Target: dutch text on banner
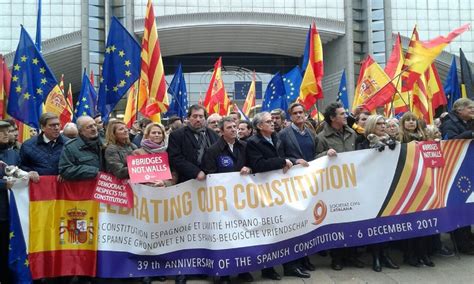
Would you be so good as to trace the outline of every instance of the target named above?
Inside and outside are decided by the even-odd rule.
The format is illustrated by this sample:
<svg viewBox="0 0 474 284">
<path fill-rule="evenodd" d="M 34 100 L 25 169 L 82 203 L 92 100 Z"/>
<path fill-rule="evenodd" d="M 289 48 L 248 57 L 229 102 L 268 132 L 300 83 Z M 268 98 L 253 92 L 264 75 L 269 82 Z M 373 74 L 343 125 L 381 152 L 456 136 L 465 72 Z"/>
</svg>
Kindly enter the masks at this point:
<svg viewBox="0 0 474 284">
<path fill-rule="evenodd" d="M 165 152 L 161 153 L 158 153 L 146 155 L 130 156 L 127 157 L 127 164 L 131 183 L 154 182 L 160 180 L 167 180 L 172 178 L 171 173 L 169 165 L 168 154 Z"/>
<path fill-rule="evenodd" d="M 29 261 L 33 279 L 63 276 L 96 276 L 96 262 L 98 218 L 98 203 L 91 198 L 95 187 L 96 179 L 92 180 L 72 182 L 57 182 L 57 176 L 41 176 L 40 183 L 30 183 L 30 208 L 29 217 L 30 221 L 29 240 Z"/>
<path fill-rule="evenodd" d="M 281 170 L 247 176 L 232 173 L 209 175 L 204 183 L 193 180 L 160 190 L 141 184 L 134 185 L 134 209 L 102 205 L 99 212 L 98 276 L 115 278 L 154 275 L 200 274 L 229 275 L 274 266 L 326 249 L 355 246 L 416 237 L 449 231 L 460 226 L 474 223 L 474 199 L 470 185 L 474 177 L 474 142 L 467 140 L 442 142 L 443 153 L 447 153 L 444 168 L 428 168 L 421 156 L 420 143 L 398 144 L 395 149 L 381 152 L 371 149 L 339 154 L 337 158 L 324 157 L 311 162 L 309 167 L 294 167 L 284 175 Z"/>
<path fill-rule="evenodd" d="M 97 181 L 93 195 L 93 199 L 99 202 L 114 205 L 126 207 L 133 207 L 133 192 L 127 179 L 118 179 L 113 175 L 108 173 L 100 172 L 97 178 Z"/>
</svg>

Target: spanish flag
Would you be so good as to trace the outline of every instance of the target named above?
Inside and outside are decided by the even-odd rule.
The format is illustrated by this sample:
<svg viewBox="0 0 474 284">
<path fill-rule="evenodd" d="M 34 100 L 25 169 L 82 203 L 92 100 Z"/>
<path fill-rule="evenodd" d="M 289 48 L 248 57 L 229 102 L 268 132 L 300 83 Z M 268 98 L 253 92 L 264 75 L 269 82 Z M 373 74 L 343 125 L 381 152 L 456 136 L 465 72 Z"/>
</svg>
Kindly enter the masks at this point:
<svg viewBox="0 0 474 284">
<path fill-rule="evenodd" d="M 30 183 L 30 227 L 29 250 L 29 261 L 33 279 L 66 276 L 96 276 L 96 267 L 98 219 L 98 203 L 91 200 L 96 180 L 92 180 L 72 182 L 57 182 L 57 176 L 42 176 L 39 183 Z"/>
<path fill-rule="evenodd" d="M 396 114 L 406 112 L 409 110 L 409 106 L 410 104 L 408 92 L 402 92 L 402 86 L 401 75 L 404 58 L 403 51 L 401 47 L 401 38 L 399 33 L 394 45 L 392 52 L 384 70 L 389 77 L 395 85 L 398 92 L 393 96 L 391 101 L 386 104 L 385 111 L 385 115 L 390 118 L 392 111 Z"/>
<path fill-rule="evenodd" d="M 377 62 L 376 63 L 369 54 L 363 62 L 360 71 L 360 72 L 355 91 L 352 109 L 354 110 L 359 106 L 363 106 L 368 111 L 375 110 L 377 107 L 385 105 L 392 97 L 396 93 L 396 89 L 387 75 Z"/>
<path fill-rule="evenodd" d="M 314 21 L 311 26 L 311 31 L 309 41 L 309 58 L 308 62 L 300 88 L 300 94 L 297 100 L 304 105 L 306 109 L 310 109 L 314 105 L 317 100 L 324 98 L 322 87 L 322 78 L 324 74 L 323 55 L 322 45 L 320 37 L 315 25 Z"/>
<path fill-rule="evenodd" d="M 61 79 L 58 85 L 55 86 L 46 99 L 45 106 L 45 111 L 58 115 L 61 124 L 61 128 L 63 128 L 65 124 L 72 121 L 72 117 L 64 92 L 64 75 L 61 75 Z"/>
<path fill-rule="evenodd" d="M 7 104 L 9 92 L 10 90 L 11 76 L 8 69 L 7 64 L 6 64 L 2 55 L 0 55 L 0 119 L 3 119 L 8 118 L 7 109 Z"/>
<path fill-rule="evenodd" d="M 449 33 L 446 37 L 440 36 L 428 41 L 419 41 L 417 33 L 416 26 L 415 26 L 407 52 L 405 56 L 405 63 L 403 68 L 402 81 L 402 85 L 403 91 L 408 91 L 412 89 L 415 83 L 433 62 L 436 58 L 451 41 L 464 32 L 470 29 L 470 24 L 466 24 Z"/>
<path fill-rule="evenodd" d="M 212 75 L 211 79 L 203 104 L 209 114 L 217 113 L 223 116 L 227 115 L 230 107 L 230 100 L 226 92 L 223 81 L 221 73 L 222 66 L 221 63 L 221 57 L 219 57 L 214 66 L 214 71 Z"/>
</svg>

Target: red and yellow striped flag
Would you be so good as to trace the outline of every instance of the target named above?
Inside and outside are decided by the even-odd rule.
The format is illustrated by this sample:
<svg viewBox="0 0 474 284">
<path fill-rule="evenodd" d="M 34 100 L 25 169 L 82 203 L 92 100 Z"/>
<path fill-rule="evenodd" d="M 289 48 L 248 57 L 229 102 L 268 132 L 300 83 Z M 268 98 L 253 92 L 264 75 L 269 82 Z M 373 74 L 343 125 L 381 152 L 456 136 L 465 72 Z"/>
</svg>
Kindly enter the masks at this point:
<svg viewBox="0 0 474 284">
<path fill-rule="evenodd" d="M 254 70 L 253 77 L 245 102 L 243 106 L 242 111 L 247 117 L 249 117 L 251 109 L 255 106 L 256 100 L 256 75 Z"/>
<path fill-rule="evenodd" d="M 61 125 L 61 129 L 67 123 L 72 121 L 72 117 L 64 94 L 64 75 L 61 75 L 61 79 L 58 85 L 56 85 L 47 97 L 44 110 L 58 115 Z"/>
<path fill-rule="evenodd" d="M 136 106 L 136 100 L 138 88 L 137 87 L 137 82 L 130 87 L 130 88 L 128 92 L 127 102 L 125 111 L 124 116 L 124 122 L 127 126 L 127 127 L 131 128 L 133 124 L 136 119 L 136 115 L 137 111 Z"/>
<path fill-rule="evenodd" d="M 147 5 L 144 29 L 144 35 L 142 41 L 142 46 L 141 57 L 142 61 L 141 65 L 140 84 L 140 101 L 142 100 L 142 96 L 146 95 L 146 107 L 144 111 L 144 114 L 154 121 L 160 122 L 160 112 L 166 112 L 169 104 L 166 89 L 166 85 L 165 76 L 157 30 L 153 8 L 151 0 L 149 0 Z M 139 107 L 140 111 L 142 109 L 143 103 Z"/>
<path fill-rule="evenodd" d="M 7 114 L 7 106 L 9 93 L 10 89 L 11 77 L 7 66 L 2 55 L 0 55 L 0 119 L 5 119 L 9 117 Z"/>
<path fill-rule="evenodd" d="M 214 66 L 214 71 L 212 75 L 211 79 L 203 104 L 209 114 L 217 113 L 223 116 L 227 115 L 230 108 L 230 100 L 227 95 L 221 75 L 221 68 L 222 70 L 221 61 L 221 57 L 219 57 Z"/>
<path fill-rule="evenodd" d="M 67 109 L 69 113 L 69 116 L 72 118 L 74 114 L 73 96 L 72 90 L 71 83 L 69 83 L 68 90 L 67 95 L 66 93 Z"/>
<path fill-rule="evenodd" d="M 420 41 L 417 34 L 416 25 L 413 31 L 412 37 L 405 57 L 405 63 L 403 69 L 404 71 L 402 75 L 402 87 L 404 91 L 408 91 L 412 89 L 414 84 L 433 62 L 442 51 L 446 45 L 450 43 L 455 38 L 464 32 L 470 29 L 470 24 L 466 24 L 449 33 L 446 37 L 442 36 L 439 36 L 429 41 Z"/>
<path fill-rule="evenodd" d="M 309 59 L 302 82 L 300 88 L 300 94 L 298 99 L 308 110 L 314 105 L 317 100 L 324 98 L 323 94 L 322 85 L 322 78 L 324 74 L 323 57 L 323 53 L 321 40 L 318 32 L 316 28 L 315 22 L 313 22 L 311 28 L 309 49 Z"/>
<path fill-rule="evenodd" d="M 91 200 L 95 186 L 96 180 L 69 182 L 57 182 L 56 176 L 42 176 L 40 183 L 30 183 L 30 224 L 29 257 L 30 267 L 33 279 L 78 275 L 79 276 L 96 276 L 98 217 L 98 204 L 95 200 Z"/>
</svg>

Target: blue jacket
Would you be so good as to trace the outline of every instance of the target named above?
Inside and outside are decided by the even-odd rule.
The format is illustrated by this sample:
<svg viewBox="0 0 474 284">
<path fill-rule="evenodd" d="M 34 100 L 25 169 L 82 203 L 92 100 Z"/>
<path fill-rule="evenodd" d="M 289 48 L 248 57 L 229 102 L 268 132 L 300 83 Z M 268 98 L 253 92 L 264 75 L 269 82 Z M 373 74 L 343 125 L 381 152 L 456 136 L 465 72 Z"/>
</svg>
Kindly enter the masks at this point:
<svg viewBox="0 0 474 284">
<path fill-rule="evenodd" d="M 67 140 L 70 140 L 61 135 L 56 139 L 56 143 L 52 146 L 44 142 L 43 134 L 40 134 L 24 142 L 20 150 L 21 165 L 19 166 L 26 171 L 36 171 L 40 175 L 58 175 L 59 171 L 58 170 L 59 161 L 63 147 Z"/>
<path fill-rule="evenodd" d="M 5 167 L 1 165 L 0 170 L 0 176 L 1 174 L 0 181 L 0 221 L 7 221 L 8 219 L 9 206 L 8 199 L 8 192 L 6 189 L 6 182 L 3 178 L 5 174 Z M 8 165 L 20 165 L 20 158 L 18 154 L 14 149 L 8 149 L 0 149 L 0 160 L 4 162 Z"/>
</svg>

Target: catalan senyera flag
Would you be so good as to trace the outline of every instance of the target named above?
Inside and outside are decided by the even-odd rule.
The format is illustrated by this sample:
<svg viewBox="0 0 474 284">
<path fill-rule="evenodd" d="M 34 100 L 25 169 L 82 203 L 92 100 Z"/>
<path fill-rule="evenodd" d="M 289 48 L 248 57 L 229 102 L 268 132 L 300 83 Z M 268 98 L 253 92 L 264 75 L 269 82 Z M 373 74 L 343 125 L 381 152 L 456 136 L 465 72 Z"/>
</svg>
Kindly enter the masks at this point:
<svg viewBox="0 0 474 284">
<path fill-rule="evenodd" d="M 92 180 L 69 182 L 57 182 L 56 176 L 41 176 L 41 183 L 30 183 L 30 218 L 29 261 L 33 279 L 67 276 L 89 276 L 94 277 L 96 273 L 98 218 L 98 203 L 91 200 L 96 181 Z"/>
<path fill-rule="evenodd" d="M 252 80 L 246 99 L 242 108 L 242 112 L 246 115 L 245 116 L 249 117 L 251 109 L 255 106 L 256 98 L 256 78 L 255 71 L 254 71 Z"/>
<path fill-rule="evenodd" d="M 450 43 L 455 38 L 464 32 L 470 29 L 470 24 L 466 24 L 449 33 L 446 37 L 442 36 L 439 36 L 434 39 L 427 41 L 420 41 L 417 36 L 416 25 L 415 27 L 409 45 L 407 52 L 405 56 L 405 61 L 403 69 L 404 71 L 402 75 L 402 89 L 405 91 L 411 90 L 417 80 L 428 68 L 442 51 L 446 45 Z"/>
<path fill-rule="evenodd" d="M 59 84 L 55 86 L 46 99 L 45 104 L 45 111 L 53 113 L 59 116 L 61 125 L 61 129 L 67 123 L 72 121 L 72 116 L 70 112 L 69 107 L 64 94 L 64 75 L 61 75 L 61 78 Z"/>
<path fill-rule="evenodd" d="M 138 89 L 137 83 L 136 83 L 132 85 L 132 86 L 129 90 L 127 100 L 126 107 L 124 115 L 124 122 L 127 126 L 127 127 L 131 128 L 133 124 L 136 119 L 137 110 L 136 105 L 136 100 Z"/>
<path fill-rule="evenodd" d="M 221 73 L 222 66 L 221 65 L 221 57 L 219 57 L 214 66 L 214 71 L 212 75 L 211 79 L 203 104 L 209 114 L 217 113 L 223 116 L 227 115 L 231 104 L 229 97 L 227 95 L 222 78 Z"/>
<path fill-rule="evenodd" d="M 298 100 L 304 105 L 306 109 L 310 109 L 314 105 L 317 100 L 324 98 L 322 87 L 322 78 L 324 74 L 323 57 L 322 43 L 314 21 L 311 26 L 311 31 L 309 39 L 309 59 L 302 82 L 300 88 L 300 94 Z"/>
<path fill-rule="evenodd" d="M 377 62 L 376 63 L 369 54 L 366 59 L 362 63 L 359 76 L 356 87 L 352 107 L 353 110 L 362 105 L 368 111 L 375 110 L 377 107 L 385 105 L 392 97 L 396 93 L 396 89 L 387 75 Z"/>
<path fill-rule="evenodd" d="M 418 80 L 415 84 L 412 93 L 412 111 L 417 117 L 422 118 L 429 124 L 433 123 L 434 114 L 435 110 L 439 107 L 447 104 L 447 100 L 442 86 L 439 77 L 437 70 L 433 63 L 424 73 Z"/>
<path fill-rule="evenodd" d="M 2 55 L 0 55 L 0 119 L 3 119 L 8 118 L 7 109 L 8 97 L 10 89 L 11 76 L 7 66 Z"/>
<path fill-rule="evenodd" d="M 70 117 L 72 118 L 74 113 L 73 104 L 73 95 L 72 90 L 71 83 L 69 83 L 68 89 L 66 97 L 67 104 Z"/>
<path fill-rule="evenodd" d="M 386 104 L 385 113 L 388 118 L 392 112 L 392 106 L 395 114 L 406 112 L 409 110 L 409 106 L 410 104 L 408 92 L 402 92 L 402 83 L 401 76 L 404 59 L 403 51 L 401 47 L 401 38 L 399 34 L 398 35 L 393 48 L 389 59 L 384 69 L 386 73 L 390 78 L 395 86 L 398 92 L 393 96 L 392 101 Z"/>
<path fill-rule="evenodd" d="M 141 63 L 140 85 L 141 83 L 140 93 L 145 92 L 146 98 L 147 98 L 146 103 L 145 115 L 154 121 L 159 122 L 160 118 L 159 114 L 167 111 L 169 103 L 166 90 L 167 90 L 164 70 L 157 30 L 153 8 L 151 0 L 148 0 L 145 19 L 144 30 L 144 35 L 142 40 Z"/>
</svg>

